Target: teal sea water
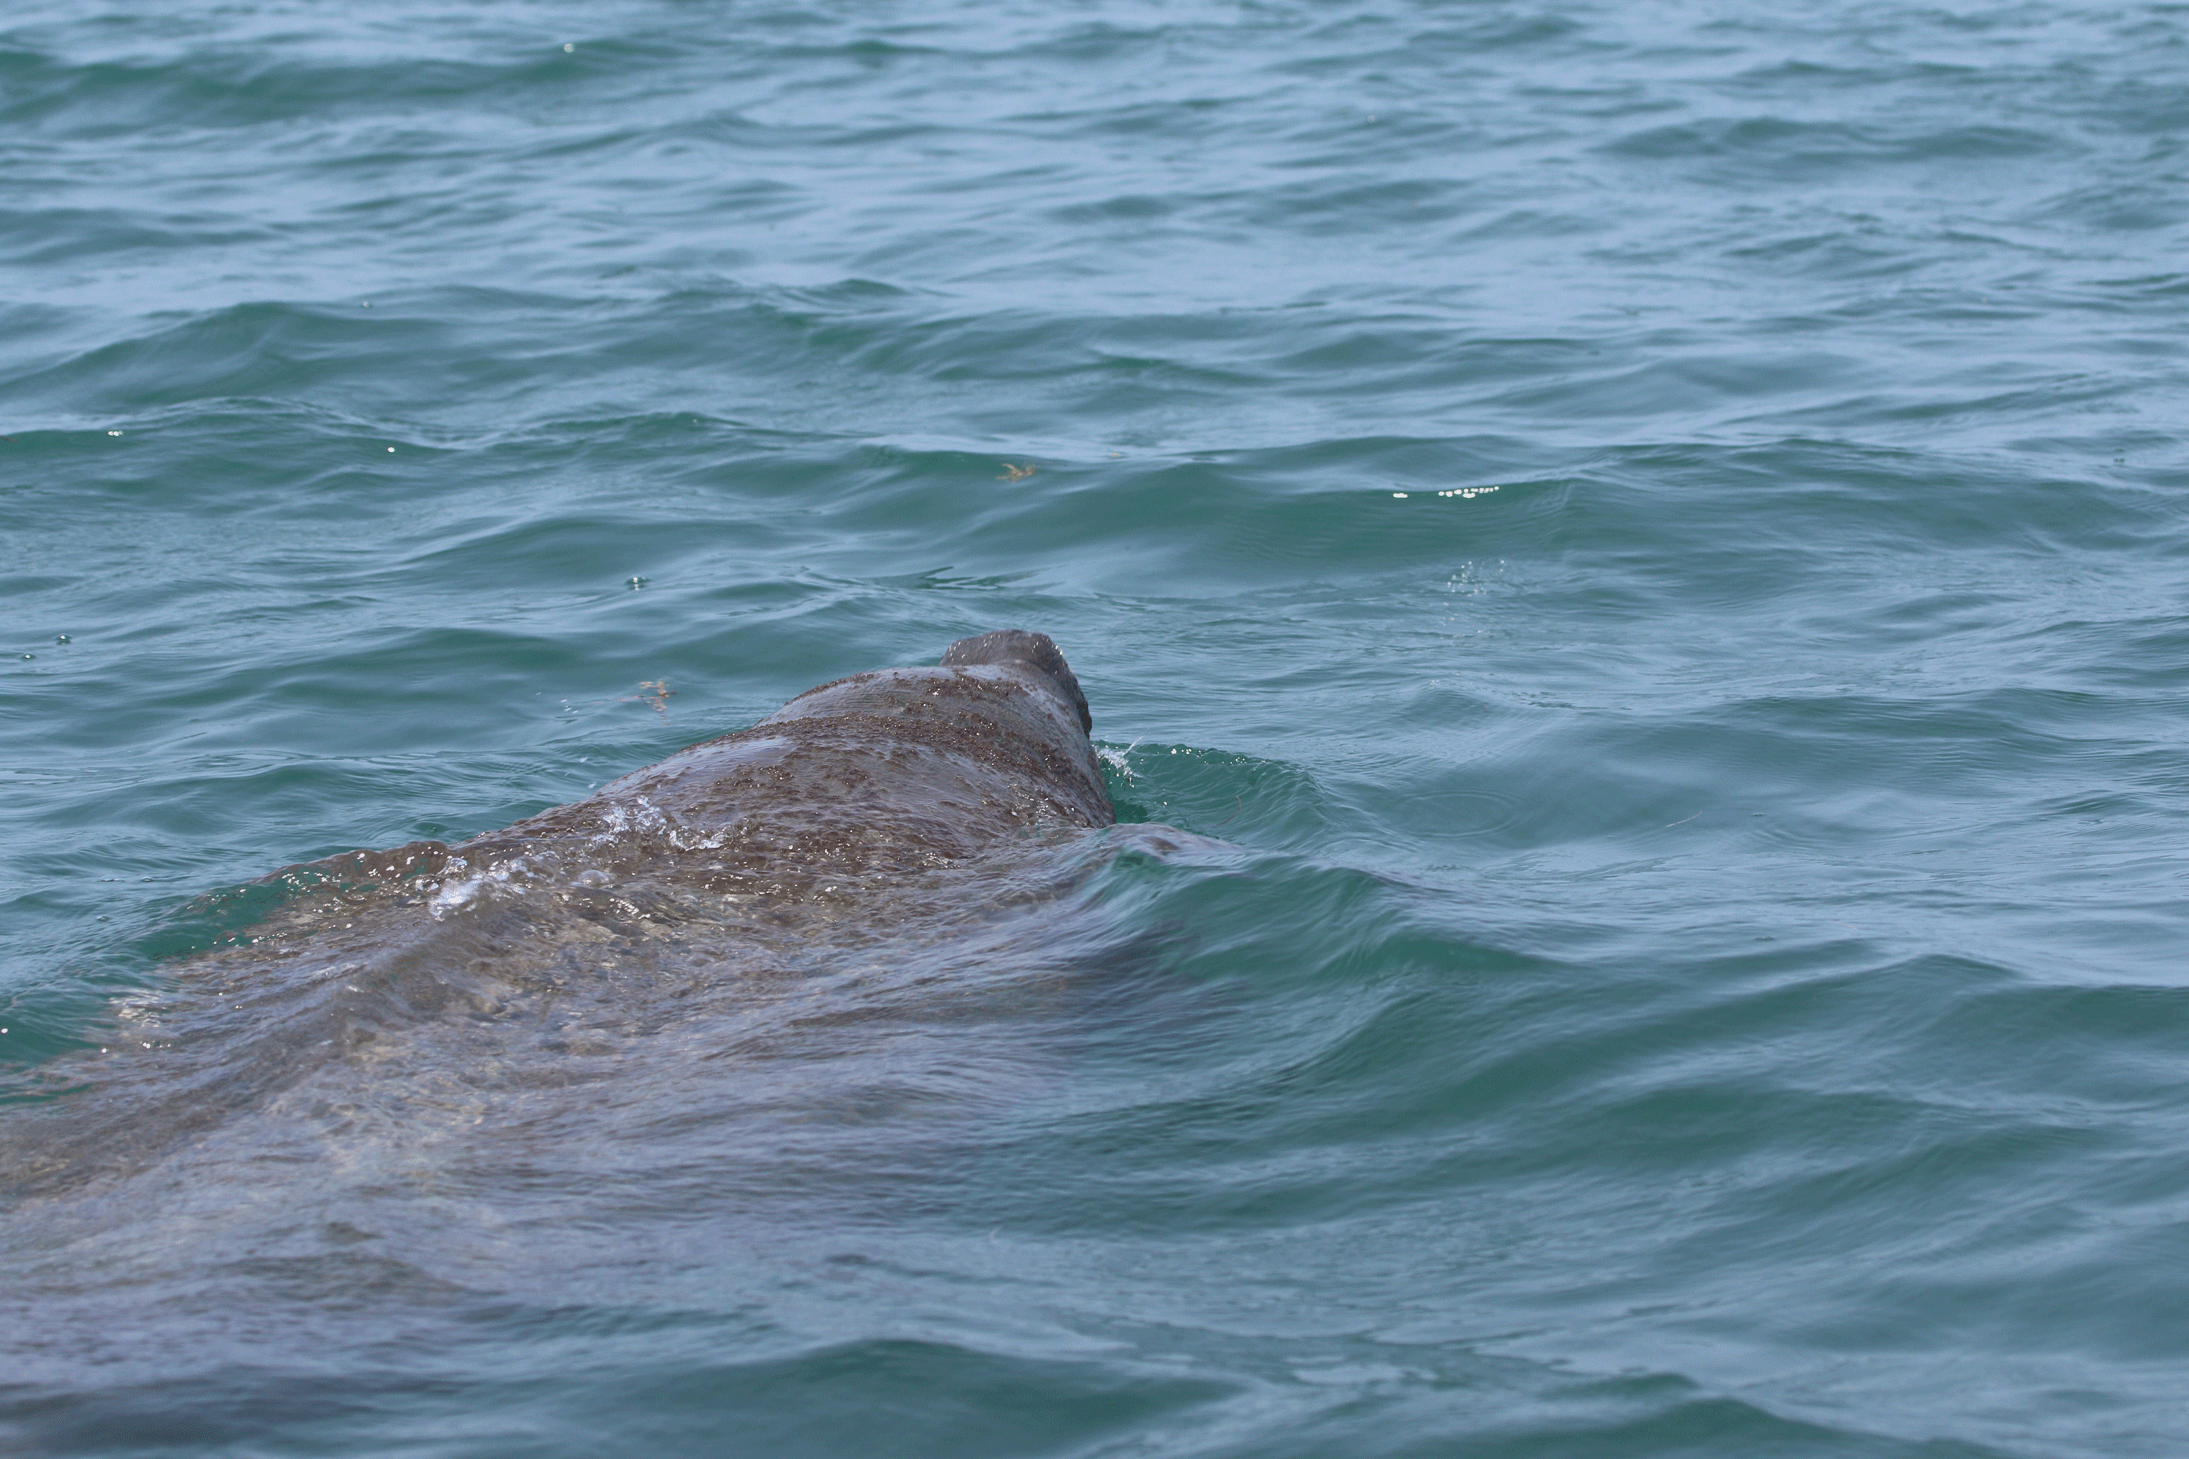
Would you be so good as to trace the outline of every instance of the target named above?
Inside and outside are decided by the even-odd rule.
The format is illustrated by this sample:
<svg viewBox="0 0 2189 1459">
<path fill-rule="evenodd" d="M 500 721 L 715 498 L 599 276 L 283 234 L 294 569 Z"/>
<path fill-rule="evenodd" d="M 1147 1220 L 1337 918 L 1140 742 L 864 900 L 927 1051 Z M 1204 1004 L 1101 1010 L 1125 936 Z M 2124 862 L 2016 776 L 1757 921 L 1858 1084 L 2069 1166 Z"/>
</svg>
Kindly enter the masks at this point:
<svg viewBox="0 0 2189 1459">
<path fill-rule="evenodd" d="M 2156 3 L 1197 3 L 59 4 L 0 23 L 0 1148 L 0 1448 L 61 1455 L 1443 1456 L 1950 1459 L 2179 1455 L 2189 1443 L 2189 7 Z M 309 856 L 488 831 L 763 714 L 806 687 L 1010 624 L 1053 633 L 1086 685 L 1120 813 L 1230 843 L 1184 856 L 1120 850 L 1039 897 L 965 878 L 1002 930 L 952 942 L 889 925 L 800 945 L 795 977 L 583 989 L 409 1012 L 366 1058 L 243 988 L 209 1020 L 227 1064 L 156 1033 L 196 951 L 239 928 L 235 888 Z M 20 1170 L 110 1155 L 55 1143 L 55 1111 L 120 1092 L 187 1137 L 35 1189 Z"/>
</svg>

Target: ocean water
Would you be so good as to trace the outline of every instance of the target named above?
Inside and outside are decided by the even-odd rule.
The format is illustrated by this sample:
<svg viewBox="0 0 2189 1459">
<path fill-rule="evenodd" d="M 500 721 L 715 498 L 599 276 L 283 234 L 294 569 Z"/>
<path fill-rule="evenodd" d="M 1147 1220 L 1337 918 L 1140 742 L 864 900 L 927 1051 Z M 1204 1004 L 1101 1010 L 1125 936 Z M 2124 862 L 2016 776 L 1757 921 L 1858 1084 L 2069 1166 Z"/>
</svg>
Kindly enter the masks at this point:
<svg viewBox="0 0 2189 1459">
<path fill-rule="evenodd" d="M 1712 1456 L 2178 1456 L 2189 1443 L 2189 88 L 2189 6 L 2154 3 L 1172 3 L 54 3 L 0 22 L 0 1448 L 61 1455 Z M 489 831 L 766 713 L 804 688 L 1005 625 L 1054 634 L 1086 687 L 1120 815 L 1211 838 L 1173 855 L 1129 826 L 1031 874 L 961 866 L 921 902 L 753 930 L 772 972 L 641 952 L 618 978 L 550 988 L 483 956 L 463 997 L 388 1014 L 369 1058 L 314 1024 L 275 969 L 203 992 L 204 953 L 273 905 L 255 879 L 310 856 Z"/>
</svg>

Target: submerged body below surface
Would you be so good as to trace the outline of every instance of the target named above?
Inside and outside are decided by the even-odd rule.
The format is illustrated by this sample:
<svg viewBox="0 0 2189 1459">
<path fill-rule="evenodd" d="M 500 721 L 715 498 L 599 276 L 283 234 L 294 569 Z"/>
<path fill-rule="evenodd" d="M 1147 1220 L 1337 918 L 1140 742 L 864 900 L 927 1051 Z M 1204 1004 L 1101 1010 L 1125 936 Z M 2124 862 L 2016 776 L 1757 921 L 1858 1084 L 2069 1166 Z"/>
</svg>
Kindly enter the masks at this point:
<svg viewBox="0 0 2189 1459">
<path fill-rule="evenodd" d="M 1032 634 L 955 645 L 945 665 L 862 674 L 806 693 L 751 730 L 694 746 L 585 798 L 451 848 L 430 842 L 295 866 L 233 896 L 255 919 L 118 1006 L 98 1050 L 51 1060 L 0 1099 L 0 1445 L 49 1452 L 227 1452 L 261 1443 L 283 1414 L 338 1417 L 379 1385 L 445 1384 L 451 1363 L 509 1342 L 577 1342 L 643 1365 L 656 1343 L 719 1354 L 778 1343 L 813 1305 L 812 1273 L 835 1273 L 1025 1134 L 1023 1112 L 1072 1087 L 1090 1038 L 1141 1023 L 1164 982 L 1162 946 L 1087 887 L 1128 848 L 1168 856 L 1194 839 L 1158 828 L 1115 825 L 1070 671 L 1025 656 Z M 462 1386 L 449 1401 L 466 1412 L 496 1401 Z M 525 1446 L 502 1433 L 478 1453 Z"/>
<path fill-rule="evenodd" d="M 633 1059 L 664 1058 L 700 1084 L 666 1105 L 728 1113 L 750 1098 L 769 1104 L 766 1058 L 794 1047 L 798 1077 L 824 1105 L 852 1097 L 819 1073 L 837 1054 L 858 1058 L 877 1042 L 841 1030 L 898 1010 L 919 1023 L 976 1005 L 1048 995 L 1069 965 L 1105 955 L 1102 935 L 1065 915 L 1062 894 L 1123 845 L 1173 850 L 1185 837 L 1114 823 L 1077 681 L 1046 636 L 1008 630 L 958 642 L 939 666 L 879 670 L 818 687 L 746 731 L 695 745 L 581 799 L 454 847 L 430 841 L 294 866 L 254 888 L 264 913 L 221 945 L 182 963 L 159 993 L 126 1002 L 106 1048 L 39 1071 L 54 1098 L 0 1122 L 0 1193 L 19 1213 L 61 1194 L 172 1163 L 191 1199 L 221 1200 L 204 1162 L 261 1185 L 269 1163 L 433 1164 L 421 1150 L 505 1113 L 562 1124 L 604 1119 L 542 1092 L 610 1081 Z M 603 1098 L 665 1098 L 658 1069 Z M 480 1154 L 473 1181 L 525 1146 L 520 1140 Z M 850 1064 L 851 1084 L 870 1085 L 875 1066 Z"/>
</svg>

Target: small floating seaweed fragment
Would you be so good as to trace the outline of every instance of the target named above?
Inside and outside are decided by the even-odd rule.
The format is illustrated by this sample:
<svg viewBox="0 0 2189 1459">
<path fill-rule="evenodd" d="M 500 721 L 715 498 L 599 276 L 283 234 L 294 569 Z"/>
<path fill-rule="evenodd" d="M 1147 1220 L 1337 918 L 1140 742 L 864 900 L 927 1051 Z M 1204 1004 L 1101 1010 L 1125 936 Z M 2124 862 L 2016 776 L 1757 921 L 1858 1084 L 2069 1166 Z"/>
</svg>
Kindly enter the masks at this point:
<svg viewBox="0 0 2189 1459">
<path fill-rule="evenodd" d="M 626 696 L 617 702 L 645 702 L 658 713 L 666 713 L 665 700 L 677 691 L 670 689 L 666 680 L 658 681 L 642 681 L 639 687 L 643 692 L 636 696 Z"/>
</svg>

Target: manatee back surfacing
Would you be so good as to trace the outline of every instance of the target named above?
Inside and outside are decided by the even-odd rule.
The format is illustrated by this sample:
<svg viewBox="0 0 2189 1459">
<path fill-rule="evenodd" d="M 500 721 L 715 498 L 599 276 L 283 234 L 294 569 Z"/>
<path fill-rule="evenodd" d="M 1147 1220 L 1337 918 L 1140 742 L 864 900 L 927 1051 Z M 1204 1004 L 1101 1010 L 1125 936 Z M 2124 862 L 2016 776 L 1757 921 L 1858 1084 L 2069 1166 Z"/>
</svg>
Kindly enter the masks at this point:
<svg viewBox="0 0 2189 1459">
<path fill-rule="evenodd" d="M 815 896 L 852 897 L 930 875 L 1021 840 L 1111 824 L 1117 819 L 1087 729 L 1086 701 L 1062 653 L 1046 634 L 1005 629 L 954 643 L 945 657 L 975 662 L 877 670 L 811 688 L 752 728 L 688 747 L 568 805 L 560 805 L 450 850 L 446 866 L 419 878 L 439 915 L 469 907 L 477 894 L 499 902 L 522 887 L 683 886 L 784 903 Z"/>
<path fill-rule="evenodd" d="M 695 745 L 608 785 L 587 799 L 542 813 L 458 849 L 471 869 L 521 856 L 534 867 L 591 856 L 593 866 L 689 883 L 743 885 L 788 896 L 816 877 L 840 889 L 846 878 L 883 879 L 931 870 L 981 853 L 1003 839 L 1048 828 L 1109 826 L 1116 818 L 1087 732 L 1083 697 L 1061 654 L 1045 635 L 1008 631 L 959 642 L 982 662 L 877 670 L 818 686 L 747 730 Z M 667 833 L 668 847 L 625 833 L 650 827 Z"/>
<path fill-rule="evenodd" d="M 451 848 L 437 841 L 334 857 L 275 873 L 273 909 L 177 967 L 156 1008 L 132 1012 L 129 1037 L 98 1056 L 96 1085 L 0 1140 L 0 1207 L 152 1164 L 220 1126 L 229 1132 L 203 1148 L 255 1158 L 261 1113 L 265 1141 L 290 1140 L 297 1108 L 351 1110 L 397 1101 L 381 1115 L 391 1152 L 416 1144 L 406 1090 L 453 1078 L 482 1099 L 594 1087 L 606 1049 L 678 1046 L 710 1098 L 738 1099 L 719 1054 L 805 1048 L 840 1023 L 848 1052 L 869 1020 L 892 1009 L 925 1020 L 938 1000 L 1040 999 L 1109 955 L 1107 922 L 1071 891 L 1122 849 L 1168 856 L 1192 839 L 1163 828 L 1116 827 L 1074 676 L 1045 636 L 1004 633 L 952 645 L 958 662 L 864 673 L 807 691 L 749 729 L 690 747 L 585 798 Z M 88 1056 L 41 1073 L 59 1088 L 93 1067 Z M 588 1097 L 577 1109 L 622 1108 Z"/>
<path fill-rule="evenodd" d="M 1046 634 L 1019 629 L 1003 629 L 957 640 L 946 650 L 941 660 L 943 666 L 1006 665 L 1029 669 L 1048 680 L 1063 699 L 1074 708 L 1083 734 L 1091 734 L 1092 723 L 1090 709 L 1077 680 L 1054 641 Z"/>
</svg>

